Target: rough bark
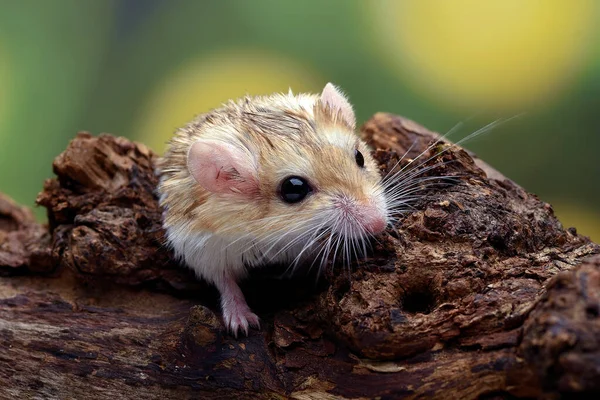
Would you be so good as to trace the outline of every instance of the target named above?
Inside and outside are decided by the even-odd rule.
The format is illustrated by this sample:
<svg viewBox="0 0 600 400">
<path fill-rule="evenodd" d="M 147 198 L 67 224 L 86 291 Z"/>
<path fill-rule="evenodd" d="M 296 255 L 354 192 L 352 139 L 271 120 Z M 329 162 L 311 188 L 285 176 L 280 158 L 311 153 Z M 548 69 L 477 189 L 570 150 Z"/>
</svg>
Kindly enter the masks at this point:
<svg viewBox="0 0 600 400">
<path fill-rule="evenodd" d="M 48 209 L 49 227 L 36 225 L 29 211 L 0 196 L 0 333 L 0 393 L 3 398 L 299 398 L 433 398 L 448 399 L 582 396 L 600 392 L 600 257 L 600 247 L 570 229 L 565 231 L 553 214 L 552 208 L 462 149 L 442 143 L 427 147 L 439 136 L 404 118 L 378 113 L 362 127 L 362 135 L 373 147 L 383 173 L 401 170 L 449 178 L 419 189 L 420 200 L 374 243 L 369 258 L 356 262 L 350 272 L 331 264 L 317 284 L 311 274 L 280 280 L 281 265 L 255 271 L 243 288 L 250 304 L 262 319 L 262 329 L 238 340 L 225 334 L 218 312 L 216 291 L 177 264 L 164 246 L 153 172 L 154 156 L 144 145 L 119 138 L 80 133 L 53 163 L 57 178 L 46 182 L 37 202 Z M 415 170 L 408 162 L 425 151 L 427 163 Z"/>
</svg>

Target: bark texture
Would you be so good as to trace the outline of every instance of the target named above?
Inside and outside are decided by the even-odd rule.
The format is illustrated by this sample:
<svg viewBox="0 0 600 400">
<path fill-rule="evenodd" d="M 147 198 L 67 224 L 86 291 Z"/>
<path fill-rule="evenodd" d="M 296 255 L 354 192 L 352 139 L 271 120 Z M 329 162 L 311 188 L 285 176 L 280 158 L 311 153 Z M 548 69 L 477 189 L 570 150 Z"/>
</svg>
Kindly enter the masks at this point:
<svg viewBox="0 0 600 400">
<path fill-rule="evenodd" d="M 362 135 L 373 147 L 382 172 L 404 174 L 403 189 L 418 190 L 419 198 L 373 246 L 373 251 L 349 272 L 333 264 L 317 284 L 311 274 L 281 280 L 281 265 L 255 271 L 243 288 L 250 305 L 262 319 L 262 329 L 238 340 L 225 334 L 217 308 L 217 292 L 180 266 L 164 246 L 153 172 L 154 155 L 144 145 L 108 135 L 79 134 L 54 162 L 55 179 L 47 180 L 37 202 L 48 209 L 49 226 L 36 224 L 29 211 L 0 196 L 0 344 L 0 396 L 4 398 L 290 398 L 305 399 L 330 398 L 556 398 L 600 393 L 600 254 L 600 247 L 570 229 L 564 230 L 550 207 L 466 151 L 443 142 L 430 146 L 439 136 L 408 120 L 388 114 L 377 114 L 362 127 Z M 414 185 L 414 175 L 431 177 L 432 186 Z M 409 161 L 423 153 L 424 164 Z"/>
</svg>

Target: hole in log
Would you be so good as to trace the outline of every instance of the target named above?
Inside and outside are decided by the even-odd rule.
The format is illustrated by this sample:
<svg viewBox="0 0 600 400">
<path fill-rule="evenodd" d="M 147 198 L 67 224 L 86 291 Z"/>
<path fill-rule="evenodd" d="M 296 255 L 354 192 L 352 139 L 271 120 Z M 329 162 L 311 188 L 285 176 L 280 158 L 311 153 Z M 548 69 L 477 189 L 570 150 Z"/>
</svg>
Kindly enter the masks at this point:
<svg viewBox="0 0 600 400">
<path fill-rule="evenodd" d="M 586 307 L 586 314 L 589 319 L 593 319 L 597 318 L 600 314 L 600 304 L 588 304 Z"/>
<path fill-rule="evenodd" d="M 417 313 L 428 314 L 434 309 L 436 301 L 434 296 L 429 287 L 425 287 L 414 291 L 409 291 L 404 295 L 402 299 L 403 309 L 408 312 L 413 313 Z"/>
</svg>

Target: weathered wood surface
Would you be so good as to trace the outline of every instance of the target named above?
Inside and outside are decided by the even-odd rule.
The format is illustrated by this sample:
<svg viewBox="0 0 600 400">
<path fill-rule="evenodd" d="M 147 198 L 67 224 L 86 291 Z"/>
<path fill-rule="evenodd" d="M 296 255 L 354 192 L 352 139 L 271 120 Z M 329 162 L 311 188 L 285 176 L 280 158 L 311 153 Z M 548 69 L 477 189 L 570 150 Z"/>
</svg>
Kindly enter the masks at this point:
<svg viewBox="0 0 600 400">
<path fill-rule="evenodd" d="M 171 253 L 161 245 L 160 213 L 154 192 L 153 155 L 145 146 L 119 138 L 79 134 L 53 164 L 57 178 L 46 182 L 37 202 L 48 209 L 49 228 L 36 224 L 29 211 L 0 196 L 0 398 L 110 398 L 129 399 L 208 398 L 433 398 L 448 399 L 534 397 L 554 398 L 600 392 L 600 265 L 599 246 L 560 225 L 550 207 L 465 151 L 451 148 L 428 162 L 430 176 L 455 176 L 454 180 L 425 191 L 413 210 L 377 241 L 369 258 L 358 262 L 350 276 L 334 265 L 316 285 L 312 274 L 280 280 L 281 267 L 274 266 L 257 272 L 243 285 L 247 300 L 262 319 L 262 329 L 238 340 L 224 334 L 217 306 L 217 293 L 171 259 Z M 375 153 L 385 173 L 414 142 L 408 157 L 417 157 L 436 136 L 413 122 L 387 114 L 377 114 L 361 129 L 366 140 L 379 151 Z M 427 154 L 433 155 L 445 147 L 438 145 Z"/>
</svg>

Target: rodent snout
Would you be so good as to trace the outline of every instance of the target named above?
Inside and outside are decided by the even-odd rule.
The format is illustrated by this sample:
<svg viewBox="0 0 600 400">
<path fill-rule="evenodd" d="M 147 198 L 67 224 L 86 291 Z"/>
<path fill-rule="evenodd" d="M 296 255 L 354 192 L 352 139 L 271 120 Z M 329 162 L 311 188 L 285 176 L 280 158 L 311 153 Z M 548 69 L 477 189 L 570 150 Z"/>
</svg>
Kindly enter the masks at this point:
<svg viewBox="0 0 600 400">
<path fill-rule="evenodd" d="M 334 201 L 334 206 L 338 213 L 338 220 L 336 226 L 341 234 L 352 237 L 360 237 L 366 234 L 377 234 L 383 232 L 387 225 L 387 218 L 376 205 L 371 202 L 364 204 L 344 196 L 339 196 Z"/>
</svg>

